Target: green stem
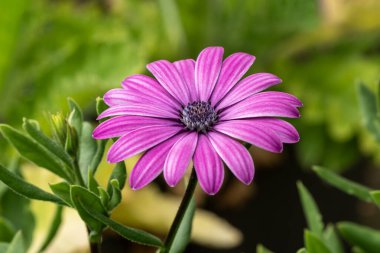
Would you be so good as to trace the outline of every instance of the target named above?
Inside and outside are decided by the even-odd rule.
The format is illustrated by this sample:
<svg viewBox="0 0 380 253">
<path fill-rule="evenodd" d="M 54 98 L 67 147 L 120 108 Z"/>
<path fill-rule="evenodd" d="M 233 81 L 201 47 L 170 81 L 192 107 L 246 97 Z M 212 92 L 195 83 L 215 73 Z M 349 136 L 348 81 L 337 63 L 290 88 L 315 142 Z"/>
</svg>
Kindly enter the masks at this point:
<svg viewBox="0 0 380 253">
<path fill-rule="evenodd" d="M 93 253 L 101 253 L 101 242 L 102 240 L 101 235 L 94 240 L 94 238 L 90 235 L 92 235 L 90 230 L 87 226 L 88 237 L 90 246 L 90 252 Z"/>
<path fill-rule="evenodd" d="M 93 253 L 101 253 L 101 250 L 100 243 L 90 243 L 90 252 Z"/>
<path fill-rule="evenodd" d="M 160 253 L 169 253 L 179 228 L 190 203 L 196 187 L 197 183 L 197 178 L 196 173 L 194 167 L 190 176 L 190 177 L 185 193 L 174 220 L 170 229 L 167 237 L 165 241 L 164 246 L 160 251 Z"/>
</svg>

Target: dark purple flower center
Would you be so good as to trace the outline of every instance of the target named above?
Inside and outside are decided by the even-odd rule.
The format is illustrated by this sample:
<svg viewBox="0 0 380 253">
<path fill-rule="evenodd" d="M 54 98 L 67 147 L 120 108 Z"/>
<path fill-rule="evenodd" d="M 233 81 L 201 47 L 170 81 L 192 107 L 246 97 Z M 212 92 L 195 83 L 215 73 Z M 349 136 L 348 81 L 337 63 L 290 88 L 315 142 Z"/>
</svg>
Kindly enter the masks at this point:
<svg viewBox="0 0 380 253">
<path fill-rule="evenodd" d="M 188 104 L 182 111 L 182 115 L 181 122 L 185 125 L 187 129 L 205 132 L 209 131 L 216 122 L 217 122 L 218 116 L 213 107 L 207 102 L 200 101 L 196 101 Z"/>
</svg>

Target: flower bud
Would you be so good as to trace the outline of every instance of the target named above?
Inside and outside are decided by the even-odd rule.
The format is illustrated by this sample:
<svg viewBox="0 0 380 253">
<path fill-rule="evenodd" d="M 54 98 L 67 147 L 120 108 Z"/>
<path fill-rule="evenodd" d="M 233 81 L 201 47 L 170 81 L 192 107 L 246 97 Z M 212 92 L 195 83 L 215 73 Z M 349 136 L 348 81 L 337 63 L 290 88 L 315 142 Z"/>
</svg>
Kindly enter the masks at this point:
<svg viewBox="0 0 380 253">
<path fill-rule="evenodd" d="M 67 132 L 65 144 L 65 149 L 69 155 L 73 156 L 71 157 L 76 157 L 79 145 L 78 135 L 76 129 L 72 126 L 70 124 L 66 124 L 67 128 Z"/>
<path fill-rule="evenodd" d="M 55 114 L 51 114 L 50 120 L 51 118 L 51 124 L 52 128 L 53 136 L 59 144 L 60 142 L 63 147 L 65 145 L 67 132 L 67 126 L 66 120 L 61 113 L 57 113 Z"/>
</svg>

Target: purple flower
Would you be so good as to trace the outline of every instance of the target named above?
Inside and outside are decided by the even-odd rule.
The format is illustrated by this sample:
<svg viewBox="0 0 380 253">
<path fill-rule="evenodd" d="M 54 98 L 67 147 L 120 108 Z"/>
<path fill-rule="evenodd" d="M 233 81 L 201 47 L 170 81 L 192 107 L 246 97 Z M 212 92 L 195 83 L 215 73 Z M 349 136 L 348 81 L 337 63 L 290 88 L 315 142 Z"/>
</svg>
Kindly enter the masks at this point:
<svg viewBox="0 0 380 253">
<path fill-rule="evenodd" d="M 303 104 L 295 97 L 287 93 L 272 91 L 260 92 L 274 85 L 281 83 L 281 79 L 270 73 L 257 73 L 240 80 L 254 62 L 255 57 L 245 53 L 235 53 L 223 60 L 223 47 L 208 47 L 201 52 L 196 61 L 189 59 L 182 60 L 172 63 L 165 60 L 154 61 L 146 66 L 156 79 L 143 75 L 134 75 L 126 78 L 122 83 L 122 88 L 108 91 L 104 96 L 104 101 L 110 107 L 99 115 L 98 119 L 112 117 L 98 126 L 93 133 L 93 138 L 100 139 L 120 137 L 109 150 L 107 160 L 113 164 L 142 152 L 146 151 L 136 164 L 130 176 L 130 184 L 133 189 L 140 189 L 152 181 L 163 171 L 166 182 L 171 186 L 175 186 L 182 178 L 192 159 L 200 185 L 205 192 L 212 195 L 218 192 L 222 184 L 224 176 L 223 162 L 240 181 L 249 185 L 254 178 L 254 165 L 250 153 L 236 138 L 266 150 L 277 153 L 282 151 L 284 143 L 296 143 L 299 139 L 298 132 L 290 123 L 274 117 L 296 118 L 300 116 L 298 109 Z"/>
</svg>

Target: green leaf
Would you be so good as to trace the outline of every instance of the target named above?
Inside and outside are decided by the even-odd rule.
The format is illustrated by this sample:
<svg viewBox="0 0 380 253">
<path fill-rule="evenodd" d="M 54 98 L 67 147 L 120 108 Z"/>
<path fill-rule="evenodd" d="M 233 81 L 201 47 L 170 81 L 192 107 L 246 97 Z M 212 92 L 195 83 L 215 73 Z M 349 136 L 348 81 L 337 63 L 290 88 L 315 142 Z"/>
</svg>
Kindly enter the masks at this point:
<svg viewBox="0 0 380 253">
<path fill-rule="evenodd" d="M 9 242 L 14 236 L 16 232 L 14 227 L 13 226 L 10 221 L 9 221 L 3 217 L 0 217 L 0 242 Z"/>
<path fill-rule="evenodd" d="M 121 162 L 117 163 L 112 172 L 109 179 L 107 187 L 107 191 L 110 196 L 112 196 L 113 189 L 112 188 L 111 181 L 115 179 L 118 181 L 119 185 L 119 189 L 121 190 L 124 188 L 127 176 L 126 168 L 124 162 Z"/>
<path fill-rule="evenodd" d="M 70 180 L 70 176 L 65 171 L 63 168 L 63 165 L 58 158 L 40 144 L 28 136 L 13 128 L 8 125 L 0 124 L 0 130 L 5 138 L 16 148 L 20 155 L 33 162 L 37 165 L 45 168 L 49 170 L 59 176 L 67 180 Z"/>
<path fill-rule="evenodd" d="M 6 252 L 9 246 L 9 243 L 0 242 L 0 252 Z"/>
<path fill-rule="evenodd" d="M 7 190 L 2 197 L 0 202 L 1 212 L 1 216 L 10 222 L 15 231 L 22 231 L 25 248 L 28 248 L 32 242 L 33 238 L 33 233 L 35 229 L 35 220 L 34 215 L 31 209 L 31 201 L 28 199 L 23 197 L 11 190 Z"/>
<path fill-rule="evenodd" d="M 49 185 L 54 194 L 56 194 L 65 204 L 69 206 L 73 206 L 71 199 L 70 190 L 70 185 L 66 182 L 60 182 L 58 183 Z"/>
<path fill-rule="evenodd" d="M 73 168 L 73 162 L 71 158 L 65 151 L 61 145 L 52 140 L 41 131 L 39 129 L 38 125 L 36 125 L 35 121 L 24 118 L 23 127 L 24 129 L 33 139 L 39 143 L 56 156 L 70 168 Z"/>
<path fill-rule="evenodd" d="M 128 227 L 118 223 L 109 218 L 103 214 L 98 212 L 90 207 L 84 203 L 80 202 L 81 208 L 84 211 L 89 215 L 106 225 L 111 229 L 123 237 L 133 242 L 145 245 L 157 247 L 163 247 L 161 240 L 155 236 L 151 234 L 141 230 Z"/>
<path fill-rule="evenodd" d="M 350 180 L 344 178 L 335 173 L 334 173 L 327 169 L 319 166 L 313 166 L 313 170 L 317 173 L 318 176 L 328 183 L 346 193 L 350 195 L 355 196 L 360 199 L 367 202 L 371 202 L 372 198 L 370 193 L 371 189 L 365 186 L 359 184 Z"/>
<path fill-rule="evenodd" d="M 368 253 L 378 253 L 380 248 L 380 231 L 376 230 L 349 222 L 340 222 L 337 226 L 340 233 L 345 240 L 349 242 L 352 246 L 356 246 L 362 249 Z"/>
<path fill-rule="evenodd" d="M 107 206 L 108 210 L 112 210 L 121 202 L 122 196 L 121 191 L 118 180 L 114 179 L 110 181 L 110 183 L 112 187 L 112 194 L 110 198 Z"/>
<path fill-rule="evenodd" d="M 80 135 L 81 137 L 82 130 L 83 114 L 81 109 L 77 103 L 71 98 L 67 98 L 70 111 L 70 114 L 68 118 L 68 122 L 70 126 L 74 127 L 79 137 Z"/>
<path fill-rule="evenodd" d="M 300 249 L 295 253 L 307 253 L 307 250 L 304 248 L 302 248 Z"/>
<path fill-rule="evenodd" d="M 48 232 L 38 252 L 44 252 L 44 251 L 50 244 L 56 235 L 61 224 L 62 220 L 62 216 L 63 206 L 56 206 L 56 208 L 55 213 Z"/>
<path fill-rule="evenodd" d="M 96 102 L 96 110 L 98 115 L 99 115 L 109 107 L 105 104 L 105 103 L 103 99 L 104 98 L 97 97 Z M 102 120 L 98 120 L 101 122 L 105 121 L 105 119 L 100 119 Z"/>
<path fill-rule="evenodd" d="M 90 191 L 83 187 L 74 185 L 75 186 L 71 186 L 71 198 L 74 205 L 83 221 L 87 224 L 91 231 L 98 235 L 99 235 L 104 227 L 102 223 L 97 220 L 90 215 L 82 207 L 83 205 L 95 212 L 103 214 L 108 214 L 104 207 L 99 197 Z"/>
<path fill-rule="evenodd" d="M 374 203 L 380 208 L 380 190 L 375 190 L 377 191 L 371 191 L 370 194 Z"/>
<path fill-rule="evenodd" d="M 306 230 L 305 233 L 305 240 L 306 248 L 308 253 L 332 253 L 323 242 L 317 234 L 316 236 L 316 234 Z"/>
<path fill-rule="evenodd" d="M 7 168 L 9 172 L 14 173 L 18 173 L 19 175 L 20 160 L 19 156 L 16 156 L 16 155 L 11 158 L 9 163 L 8 164 Z M 9 188 L 6 184 L 2 183 L 0 183 L 0 201 L 2 197 L 8 190 L 9 190 Z"/>
<path fill-rule="evenodd" d="M 71 126 L 68 124 L 66 124 L 66 137 L 64 145 L 65 150 L 71 157 L 76 158 L 78 153 L 79 139 L 77 131 Z"/>
<path fill-rule="evenodd" d="M 328 224 L 326 229 L 323 234 L 323 238 L 326 245 L 330 250 L 331 252 L 336 253 L 344 253 L 344 250 L 340 240 L 336 233 L 334 225 L 330 224 Z"/>
<path fill-rule="evenodd" d="M 60 204 L 64 204 L 61 199 L 60 199 L 54 195 L 47 192 L 23 180 L 23 179 L 12 173 L 2 166 L 0 164 L 0 180 L 4 183 L 11 189 L 18 194 L 22 196 L 27 198 L 45 201 L 48 201 Z"/>
<path fill-rule="evenodd" d="M 98 188 L 99 186 L 97 182 L 94 177 L 94 175 L 90 172 L 92 171 L 88 171 L 88 189 L 95 194 L 98 194 L 99 193 Z"/>
<path fill-rule="evenodd" d="M 79 165 L 82 176 L 87 186 L 88 184 L 88 173 L 90 164 L 97 151 L 97 143 L 92 137 L 93 128 L 90 123 L 86 122 L 83 122 L 82 134 L 79 141 Z"/>
<path fill-rule="evenodd" d="M 110 197 L 108 193 L 101 187 L 98 187 L 98 190 L 99 196 L 103 205 L 103 206 L 107 207 L 108 210 L 112 210 L 107 206 L 109 205 Z"/>
<path fill-rule="evenodd" d="M 106 145 L 108 140 L 96 140 L 97 145 L 96 152 L 89 166 L 89 169 L 87 170 L 91 171 L 91 173 L 95 175 L 97 169 L 101 161 L 104 154 L 105 148 Z"/>
<path fill-rule="evenodd" d="M 183 219 L 179 227 L 174 239 L 170 252 L 184 252 L 190 240 L 192 228 L 192 224 L 195 211 L 195 207 L 196 207 L 194 198 L 193 196 L 188 207 L 186 211 Z"/>
<path fill-rule="evenodd" d="M 22 253 L 26 252 L 26 249 L 24 247 L 24 242 L 23 240 L 21 231 L 20 231 L 16 233 L 16 234 L 12 240 L 9 244 L 6 252 L 4 253 Z"/>
<path fill-rule="evenodd" d="M 273 252 L 263 246 L 264 245 L 258 244 L 260 245 L 257 245 L 256 249 L 256 253 L 273 253 Z"/>
<path fill-rule="evenodd" d="M 297 182 L 297 185 L 303 209 L 304 215 L 305 215 L 308 226 L 311 231 L 321 238 L 322 238 L 323 232 L 323 227 L 324 227 L 320 213 L 318 208 L 312 196 L 309 192 L 301 182 Z"/>
<path fill-rule="evenodd" d="M 359 101 L 363 117 L 363 119 L 364 123 L 367 128 L 373 135 L 376 139 L 378 141 L 380 141 L 380 124 L 379 120 L 378 115 L 377 101 L 375 93 L 371 91 L 368 87 L 360 83 L 358 87 L 359 99 Z"/>
</svg>

